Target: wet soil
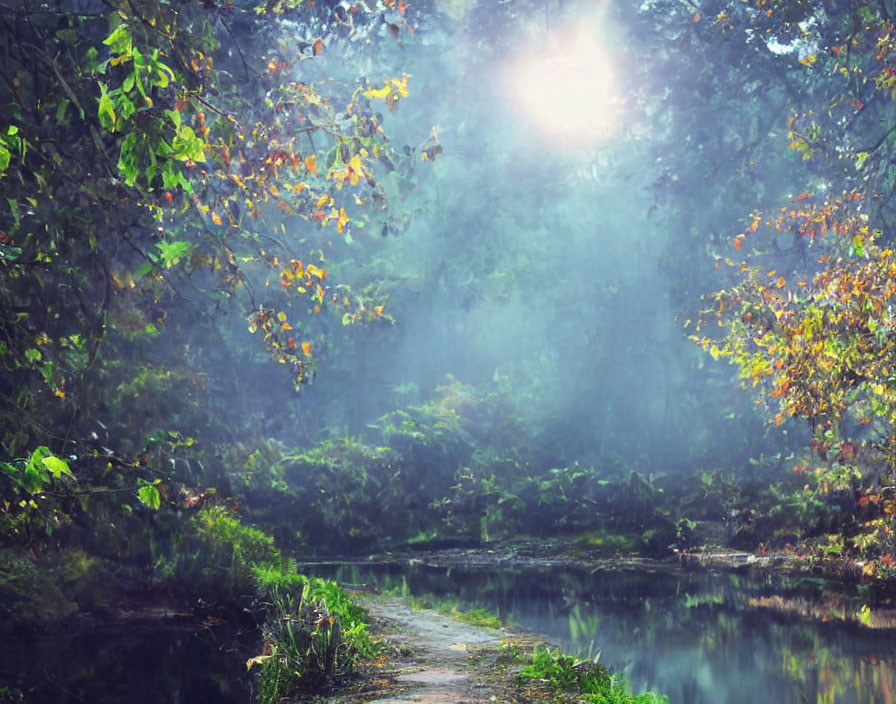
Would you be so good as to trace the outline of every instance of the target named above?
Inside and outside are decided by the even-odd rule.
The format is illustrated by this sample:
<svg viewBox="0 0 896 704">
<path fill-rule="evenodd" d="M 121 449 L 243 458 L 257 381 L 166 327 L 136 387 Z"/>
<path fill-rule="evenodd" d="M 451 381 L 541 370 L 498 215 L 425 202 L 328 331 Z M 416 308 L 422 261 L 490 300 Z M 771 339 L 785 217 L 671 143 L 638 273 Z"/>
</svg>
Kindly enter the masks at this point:
<svg viewBox="0 0 896 704">
<path fill-rule="evenodd" d="M 487 663 L 482 656 L 482 652 L 497 651 L 504 640 L 530 640 L 510 629 L 493 629 L 466 624 L 427 610 L 411 609 L 399 597 L 365 597 L 363 603 L 369 612 L 389 655 L 384 665 L 389 669 L 376 672 L 376 665 L 367 668 L 364 686 L 354 692 L 334 699 L 341 704 L 353 704 L 357 702 L 441 704 L 477 704 L 496 701 L 500 685 L 489 675 Z"/>
</svg>

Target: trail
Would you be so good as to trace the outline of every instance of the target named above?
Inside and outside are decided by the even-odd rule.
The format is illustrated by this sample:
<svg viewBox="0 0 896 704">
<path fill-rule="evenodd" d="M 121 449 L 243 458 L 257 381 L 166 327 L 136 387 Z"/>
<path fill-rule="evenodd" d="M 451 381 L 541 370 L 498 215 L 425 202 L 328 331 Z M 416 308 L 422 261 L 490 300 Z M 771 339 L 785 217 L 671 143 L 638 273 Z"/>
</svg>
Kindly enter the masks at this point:
<svg viewBox="0 0 896 704">
<path fill-rule="evenodd" d="M 468 662 L 469 646 L 495 644 L 502 639 L 502 631 L 467 624 L 456 621 L 430 610 L 414 610 L 398 599 L 377 599 L 365 604 L 372 616 L 388 621 L 396 629 L 387 637 L 390 643 L 411 654 L 397 662 L 397 686 L 404 691 L 398 694 L 391 692 L 385 697 L 366 700 L 386 704 L 414 702 L 425 704 L 472 704 L 489 701 L 490 691 L 475 686 Z"/>
</svg>

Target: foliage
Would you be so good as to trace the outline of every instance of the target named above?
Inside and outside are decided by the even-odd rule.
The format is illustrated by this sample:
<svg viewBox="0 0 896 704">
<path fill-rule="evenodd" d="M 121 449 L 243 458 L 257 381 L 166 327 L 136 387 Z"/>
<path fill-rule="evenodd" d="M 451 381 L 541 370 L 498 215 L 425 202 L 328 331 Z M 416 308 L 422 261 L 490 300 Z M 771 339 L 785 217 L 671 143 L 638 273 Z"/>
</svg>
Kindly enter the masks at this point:
<svg viewBox="0 0 896 704">
<path fill-rule="evenodd" d="M 517 443 L 515 417 L 508 416 L 509 400 L 499 392 L 485 392 L 454 382 L 439 389 L 436 399 L 389 413 L 370 427 L 369 439 L 346 437 L 322 441 L 311 449 L 291 451 L 270 445 L 246 459 L 242 476 L 247 516 L 270 527 L 278 542 L 316 552 L 335 549 L 354 552 L 401 543 L 423 546 L 444 540 L 481 541 L 523 534 L 535 535 L 572 534 L 599 528 L 642 537 L 631 545 L 659 554 L 674 540 L 673 507 L 655 478 L 630 470 L 625 477 L 576 463 L 567 467 L 540 466 Z"/>
<path fill-rule="evenodd" d="M 894 111 L 891 74 L 893 24 L 885 3 L 871 3 L 847 7 L 828 3 L 787 6 L 771 3 L 767 20 L 754 14 L 747 23 L 773 36 L 794 22 L 812 20 L 803 37 L 787 37 L 789 50 L 805 68 L 804 106 L 793 113 L 788 123 L 789 148 L 816 165 L 817 174 L 802 194 L 791 196 L 776 214 L 751 213 L 747 228 L 731 244 L 744 258 L 717 257 L 728 266 L 729 286 L 706 296 L 708 304 L 698 320 L 692 338 L 715 359 L 724 358 L 737 368 L 742 382 L 769 411 L 775 426 L 795 418 L 807 422 L 816 459 L 792 461 L 791 470 L 807 479 L 801 494 L 778 491 L 778 505 L 767 513 L 767 536 L 787 511 L 803 516 L 801 537 L 832 531 L 832 542 L 820 547 L 825 559 L 851 551 L 835 536 L 859 534 L 853 554 L 860 557 L 866 541 L 889 555 L 895 547 L 889 539 L 877 540 L 874 520 L 890 521 L 881 499 L 892 490 L 896 462 L 892 393 L 893 363 L 891 304 L 894 294 L 891 214 L 894 174 L 892 167 L 893 129 L 871 129 L 874 121 L 890 124 Z M 868 510 L 869 495 L 878 501 Z"/>
<path fill-rule="evenodd" d="M 580 660 L 571 655 L 543 648 L 535 650 L 530 661 L 518 674 L 517 683 L 524 683 L 530 681 L 545 683 L 556 691 L 571 691 L 581 695 L 581 700 L 593 704 L 661 704 L 669 699 L 652 692 L 632 694 L 620 676 L 609 673 L 607 669 L 593 660 Z"/>
<path fill-rule="evenodd" d="M 277 577 L 268 569 L 259 573 L 270 603 L 263 631 L 264 644 L 262 654 L 249 660 L 249 667 L 260 665 L 258 700 L 263 703 L 278 702 L 302 692 L 319 691 L 333 684 L 333 680 L 348 673 L 358 657 L 372 655 L 373 646 L 366 631 L 366 613 L 334 582 L 309 578 L 291 579 L 297 576 L 288 572 Z"/>
<path fill-rule="evenodd" d="M 500 617 L 486 608 L 477 606 L 471 607 L 463 607 L 457 599 L 440 597 L 431 595 L 421 596 L 411 596 L 408 590 L 406 581 L 403 581 L 400 589 L 394 590 L 415 609 L 432 609 L 440 614 L 471 625 L 497 629 L 501 628 L 503 624 Z"/>
<path fill-rule="evenodd" d="M 355 234 L 390 217 L 389 199 L 379 180 L 400 181 L 422 158 L 416 150 L 393 150 L 373 109 L 384 97 L 368 81 L 385 82 L 390 110 L 410 95 L 409 77 L 365 76 L 325 55 L 331 39 L 351 37 L 374 49 L 384 17 L 400 36 L 409 28 L 406 18 L 379 2 L 331 25 L 333 9 L 295 3 L 194 4 L 178 8 L 151 0 L 54 4 L 29 0 L 7 9 L 0 30 L 7 50 L 0 61 L 0 96 L 9 118 L 0 131 L 0 183 L 7 208 L 0 215 L 0 428 L 0 501 L 4 542 L 32 545 L 65 528 L 55 539 L 87 534 L 88 522 L 133 525 L 144 509 L 161 511 L 223 476 L 222 466 L 203 466 L 229 421 L 246 433 L 246 417 L 218 409 L 214 394 L 229 389 L 230 380 L 217 378 L 223 355 L 207 341 L 224 339 L 231 350 L 242 346 L 232 318 L 244 319 L 276 362 L 290 369 L 297 386 L 311 380 L 315 351 L 326 339 L 317 314 L 329 311 L 344 324 L 390 321 L 383 302 L 355 293 L 337 278 L 337 259 Z M 284 58 L 286 45 L 306 47 Z"/>
<path fill-rule="evenodd" d="M 36 624 L 45 625 L 69 616 L 77 610 L 76 604 L 63 593 L 52 571 L 15 551 L 3 548 L 0 552 L 0 603 L 4 612 L 3 631 L 22 625 L 32 627 Z"/>
</svg>

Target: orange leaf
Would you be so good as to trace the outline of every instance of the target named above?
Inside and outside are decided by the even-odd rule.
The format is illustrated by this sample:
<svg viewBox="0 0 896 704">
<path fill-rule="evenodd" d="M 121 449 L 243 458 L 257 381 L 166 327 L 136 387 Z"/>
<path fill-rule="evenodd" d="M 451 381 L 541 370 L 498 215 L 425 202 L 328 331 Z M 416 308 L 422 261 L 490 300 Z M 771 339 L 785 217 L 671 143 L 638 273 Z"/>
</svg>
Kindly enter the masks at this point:
<svg viewBox="0 0 896 704">
<path fill-rule="evenodd" d="M 317 173 L 317 159 L 316 155 L 312 154 L 304 159 L 305 169 L 310 173 Z"/>
<path fill-rule="evenodd" d="M 745 238 L 743 234 L 736 236 L 734 242 L 734 246 L 736 250 L 740 249 Z"/>
<path fill-rule="evenodd" d="M 809 192 L 806 192 L 796 196 L 794 200 L 798 201 L 802 201 L 812 197 L 813 194 Z"/>
<path fill-rule="evenodd" d="M 321 38 L 317 38 L 313 45 L 313 56 L 317 56 L 321 54 L 325 48 Z"/>
<path fill-rule="evenodd" d="M 222 223 L 222 219 L 217 213 L 213 211 L 211 214 L 211 219 L 215 225 L 221 225 Z"/>
<path fill-rule="evenodd" d="M 302 350 L 305 356 L 310 357 L 311 357 L 311 346 L 310 342 L 302 342 L 301 345 Z"/>
<path fill-rule="evenodd" d="M 756 231 L 761 220 L 761 217 L 756 216 L 752 216 L 753 220 L 751 224 L 748 228 L 746 232 L 751 233 Z"/>
</svg>

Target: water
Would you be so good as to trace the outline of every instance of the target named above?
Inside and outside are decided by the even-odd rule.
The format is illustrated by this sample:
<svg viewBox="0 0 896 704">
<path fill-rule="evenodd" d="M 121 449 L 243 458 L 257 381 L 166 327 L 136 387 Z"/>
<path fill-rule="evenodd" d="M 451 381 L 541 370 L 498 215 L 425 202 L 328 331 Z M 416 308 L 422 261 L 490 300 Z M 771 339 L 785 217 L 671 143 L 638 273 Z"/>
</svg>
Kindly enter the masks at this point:
<svg viewBox="0 0 896 704">
<path fill-rule="evenodd" d="M 30 704 L 195 704 L 206 702 L 218 704 L 245 704 L 251 700 L 242 639 L 226 626 L 207 628 L 179 625 L 136 626 L 124 624 L 113 628 L 97 628 L 76 633 L 62 632 L 37 638 L 0 643 L 0 702 L 26 702 Z"/>
<path fill-rule="evenodd" d="M 637 567 L 591 571 L 571 569 L 436 568 L 423 566 L 366 566 L 314 567 L 315 571 L 349 583 L 373 583 L 393 590 L 403 584 L 413 595 L 455 596 L 465 605 L 482 605 L 498 611 L 504 621 L 539 633 L 573 653 L 600 653 L 600 662 L 625 671 L 635 689 L 655 689 L 668 695 L 672 704 L 754 704 L 759 701 L 780 704 L 893 704 L 896 691 L 896 629 L 870 629 L 841 619 L 861 608 L 861 600 L 852 599 L 822 580 L 718 570 Z"/>
<path fill-rule="evenodd" d="M 466 606 L 483 605 L 497 611 L 506 622 L 537 632 L 571 652 L 600 654 L 600 662 L 625 671 L 635 689 L 655 689 L 669 695 L 672 704 L 893 704 L 896 700 L 896 629 L 869 629 L 841 620 L 863 604 L 827 582 L 761 573 L 649 566 L 592 570 L 486 567 L 470 568 L 364 564 L 360 565 L 314 565 L 305 571 L 351 583 L 375 583 L 383 589 L 407 589 L 410 593 L 456 599 Z M 208 628 L 193 625 L 122 626 L 0 643 L 0 702 L 23 701 L 36 704 L 191 703 L 244 704 L 251 701 L 251 676 L 245 672 L 245 658 L 254 652 L 256 634 L 240 634 L 224 625 Z M 23 697 L 3 695 L 3 686 L 21 690 Z"/>
</svg>

